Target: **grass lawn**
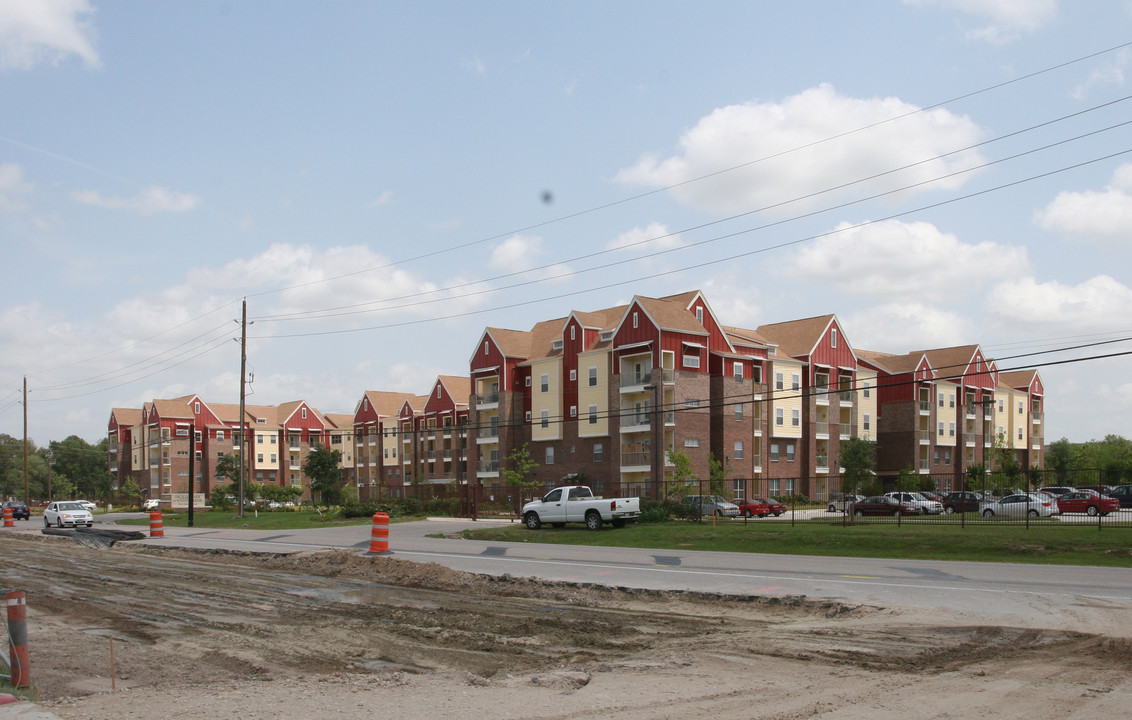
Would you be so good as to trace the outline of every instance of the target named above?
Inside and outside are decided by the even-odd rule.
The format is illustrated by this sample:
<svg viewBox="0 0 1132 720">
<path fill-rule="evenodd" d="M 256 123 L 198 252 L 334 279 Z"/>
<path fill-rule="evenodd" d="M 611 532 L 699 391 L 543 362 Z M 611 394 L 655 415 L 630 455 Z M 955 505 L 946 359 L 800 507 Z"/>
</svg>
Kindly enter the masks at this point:
<svg viewBox="0 0 1132 720">
<path fill-rule="evenodd" d="M 339 518 L 335 512 L 319 514 L 315 511 L 281 512 L 259 512 L 257 516 L 254 512 L 246 511 L 244 518 L 239 518 L 234 510 L 227 511 L 194 512 L 194 527 L 226 529 L 249 529 L 272 530 L 306 529 L 338 525 L 360 525 L 372 523 L 372 517 L 360 518 Z M 171 513 L 167 512 L 163 514 L 163 527 L 188 527 L 188 512 Z M 149 526 L 149 518 L 118 519 L 119 525 L 130 525 Z M 391 523 L 423 518 L 424 517 L 391 518 Z"/>
<path fill-rule="evenodd" d="M 520 525 L 464 531 L 464 537 L 480 540 L 752 553 L 1055 564 L 1132 567 L 1132 528 L 1121 527 L 1098 530 L 1095 526 L 1033 525 L 1027 529 L 1024 524 L 961 526 L 923 523 L 842 525 L 833 523 L 805 523 L 725 521 L 714 526 L 709 522 L 668 521 L 661 523 L 636 523 L 620 529 L 605 527 L 596 533 L 577 525 L 531 531 Z"/>
</svg>

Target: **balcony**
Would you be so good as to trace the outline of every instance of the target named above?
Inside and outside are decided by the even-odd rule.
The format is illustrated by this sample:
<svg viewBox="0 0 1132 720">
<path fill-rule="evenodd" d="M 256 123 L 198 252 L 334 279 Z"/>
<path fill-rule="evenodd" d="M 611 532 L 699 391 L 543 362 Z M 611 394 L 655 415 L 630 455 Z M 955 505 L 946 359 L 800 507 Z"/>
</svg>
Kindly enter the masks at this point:
<svg viewBox="0 0 1132 720">
<path fill-rule="evenodd" d="M 815 425 L 816 436 L 820 439 L 828 439 L 829 435 L 829 422 L 817 422 Z"/>
<path fill-rule="evenodd" d="M 828 406 L 830 403 L 830 388 L 827 386 L 817 386 L 815 389 L 815 401 L 817 406 Z"/>
<path fill-rule="evenodd" d="M 498 427 L 490 427 L 488 428 L 483 428 L 478 431 L 476 440 L 477 444 L 498 443 L 499 432 Z"/>
<path fill-rule="evenodd" d="M 639 446 L 622 446 L 621 450 L 620 465 L 623 470 L 630 468 L 637 468 L 648 469 L 651 465 L 653 461 L 652 452 L 646 449 L 641 450 Z"/>
<path fill-rule="evenodd" d="M 489 461 L 480 461 L 477 466 L 477 474 L 482 476 L 485 475 L 498 475 L 499 471 L 499 460 L 491 460 Z"/>
<path fill-rule="evenodd" d="M 932 430 L 928 429 L 920 429 L 918 432 L 919 440 L 919 444 L 924 445 L 930 445 L 932 441 Z"/>
<path fill-rule="evenodd" d="M 634 372 L 620 374 L 619 386 L 622 393 L 641 392 L 646 390 L 644 386 L 652 384 L 659 378 L 662 384 L 675 384 L 674 370 L 653 369 L 647 372 L 638 373 Z"/>
<path fill-rule="evenodd" d="M 475 396 L 476 400 L 476 407 L 479 409 L 486 409 L 489 407 L 497 407 L 500 399 L 498 390 L 484 394 L 478 394 Z"/>
<path fill-rule="evenodd" d="M 752 425 L 753 435 L 757 436 L 761 436 L 762 432 L 762 419 L 757 417 L 752 419 Z"/>
<path fill-rule="evenodd" d="M 853 394 L 851 390 L 842 390 L 837 393 L 839 404 L 842 406 L 853 406 Z"/>
<path fill-rule="evenodd" d="M 620 421 L 621 433 L 644 432 L 651 430 L 651 412 L 645 412 L 643 413 L 635 413 L 621 416 Z"/>
<path fill-rule="evenodd" d="M 816 472 L 824 472 L 828 473 L 829 469 L 829 458 L 827 454 L 820 453 L 816 455 Z"/>
<path fill-rule="evenodd" d="M 930 415 L 931 411 L 931 402 L 928 400 L 919 400 L 919 411 L 921 415 Z"/>
</svg>

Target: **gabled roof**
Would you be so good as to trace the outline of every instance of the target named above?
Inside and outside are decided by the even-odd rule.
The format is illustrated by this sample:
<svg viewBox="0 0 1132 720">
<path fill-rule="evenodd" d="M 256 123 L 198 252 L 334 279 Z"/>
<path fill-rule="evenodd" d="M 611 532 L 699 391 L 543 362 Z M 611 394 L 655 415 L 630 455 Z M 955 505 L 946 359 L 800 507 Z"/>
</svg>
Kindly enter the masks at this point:
<svg viewBox="0 0 1132 720">
<path fill-rule="evenodd" d="M 466 376 L 459 376 L 439 375 L 437 381 L 444 386 L 445 390 L 457 405 L 467 405 L 470 397 L 472 385 L 470 377 Z"/>
<path fill-rule="evenodd" d="M 520 358 L 529 358 L 531 350 L 531 333 L 524 331 L 520 331 L 501 328 L 494 328 L 488 327 L 485 332 L 490 337 L 494 344 L 505 357 Z"/>
<path fill-rule="evenodd" d="M 1017 390 L 1022 390 L 1029 391 L 1034 381 L 1038 376 L 1038 371 L 1035 369 L 1025 369 L 1023 370 L 1000 372 L 998 376 L 999 382 L 999 386 Z"/>
<path fill-rule="evenodd" d="M 613 329 L 624 314 L 627 308 L 626 304 L 595 311 L 573 311 L 570 316 L 577 319 L 583 328 L 601 330 Z"/>
<path fill-rule="evenodd" d="M 401 408 L 406 400 L 416 396 L 412 393 L 387 391 L 365 391 L 363 399 L 367 400 L 371 408 L 375 410 L 378 416 L 395 416 L 399 414 Z M 355 415 L 360 408 L 362 400 L 359 400 L 355 410 Z"/>
<path fill-rule="evenodd" d="M 154 399 L 151 407 L 156 410 L 159 416 L 163 418 L 175 418 L 194 417 L 190 404 L 197 395 L 189 395 L 171 399 Z"/>
<path fill-rule="evenodd" d="M 708 335 L 707 330 L 681 302 L 638 296 L 634 296 L 633 300 L 624 312 L 617 325 L 618 330 L 625 323 L 630 314 L 630 309 L 634 303 L 639 306 L 659 329 L 697 335 Z"/>
<path fill-rule="evenodd" d="M 353 430 L 353 420 L 354 416 L 352 414 L 336 413 L 328 413 L 324 415 L 334 429 Z"/>
<path fill-rule="evenodd" d="M 758 328 L 758 332 L 773 342 L 777 344 L 782 352 L 790 357 L 799 358 L 807 357 L 813 353 L 816 347 L 830 326 L 837 318 L 832 314 L 803 319 L 763 325 Z"/>
<path fill-rule="evenodd" d="M 118 427 L 130 427 L 138 425 L 142 422 L 142 410 L 139 408 L 113 408 L 111 414 L 111 419 L 116 420 Z"/>
<path fill-rule="evenodd" d="M 325 427 L 329 425 L 326 419 L 320 411 L 312 406 L 308 402 L 301 400 L 284 403 L 278 406 L 278 416 L 284 424 L 290 420 L 298 411 L 300 407 L 305 405 L 311 412 L 316 420 Z"/>
<path fill-rule="evenodd" d="M 729 338 L 733 344 L 738 344 L 746 346 L 765 347 L 771 347 L 775 345 L 767 338 L 755 330 L 748 329 L 731 326 L 721 326 L 722 330 Z"/>
<path fill-rule="evenodd" d="M 950 347 L 926 350 L 922 351 L 928 358 L 938 375 L 945 378 L 956 378 L 964 374 L 977 353 L 981 352 L 977 344 Z"/>
<path fill-rule="evenodd" d="M 868 350 L 857 350 L 856 353 L 859 359 L 890 374 L 896 374 L 913 373 L 920 367 L 921 361 L 925 359 L 925 354 L 921 352 L 915 352 L 902 355 L 898 355 Z"/>
</svg>

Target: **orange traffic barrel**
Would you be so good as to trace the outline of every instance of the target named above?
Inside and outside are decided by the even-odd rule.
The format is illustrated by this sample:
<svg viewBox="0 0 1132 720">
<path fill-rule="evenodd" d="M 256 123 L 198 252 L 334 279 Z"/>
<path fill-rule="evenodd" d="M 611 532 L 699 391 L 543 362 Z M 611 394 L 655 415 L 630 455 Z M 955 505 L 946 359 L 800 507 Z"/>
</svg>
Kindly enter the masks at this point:
<svg viewBox="0 0 1132 720">
<path fill-rule="evenodd" d="M 389 532 L 388 527 L 389 521 L 389 517 L 386 513 L 378 512 L 373 515 L 370 547 L 367 554 L 390 554 L 388 543 Z"/>
<path fill-rule="evenodd" d="M 164 537 L 162 512 L 150 512 L 150 537 Z"/>
<path fill-rule="evenodd" d="M 10 681 L 12 686 L 16 688 L 27 687 L 31 684 L 28 651 L 28 637 L 26 621 L 26 599 L 24 591 L 14 591 L 6 593 L 9 645 L 9 654 L 11 670 Z"/>
<path fill-rule="evenodd" d="M 5 507 L 3 510 L 3 526 L 6 528 L 15 526 L 14 519 L 14 510 L 10 507 Z"/>
</svg>

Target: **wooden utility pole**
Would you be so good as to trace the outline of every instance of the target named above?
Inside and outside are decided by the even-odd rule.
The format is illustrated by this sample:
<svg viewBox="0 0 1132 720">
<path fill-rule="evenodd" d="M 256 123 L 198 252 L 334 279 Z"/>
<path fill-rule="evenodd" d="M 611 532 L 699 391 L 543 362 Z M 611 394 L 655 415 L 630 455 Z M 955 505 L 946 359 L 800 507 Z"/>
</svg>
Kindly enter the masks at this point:
<svg viewBox="0 0 1132 720">
<path fill-rule="evenodd" d="M 244 514 L 245 471 L 245 449 L 248 439 L 245 429 L 246 355 L 246 329 L 247 325 L 246 312 L 246 297 L 242 304 L 240 351 L 241 351 L 240 374 L 240 398 L 239 421 L 240 442 L 239 451 L 238 507 L 238 517 L 243 518 Z"/>
<path fill-rule="evenodd" d="M 31 503 L 29 489 L 28 462 L 28 448 L 27 417 L 27 379 L 24 375 L 23 382 L 23 466 L 25 485 L 25 503 L 30 509 Z"/>
</svg>

